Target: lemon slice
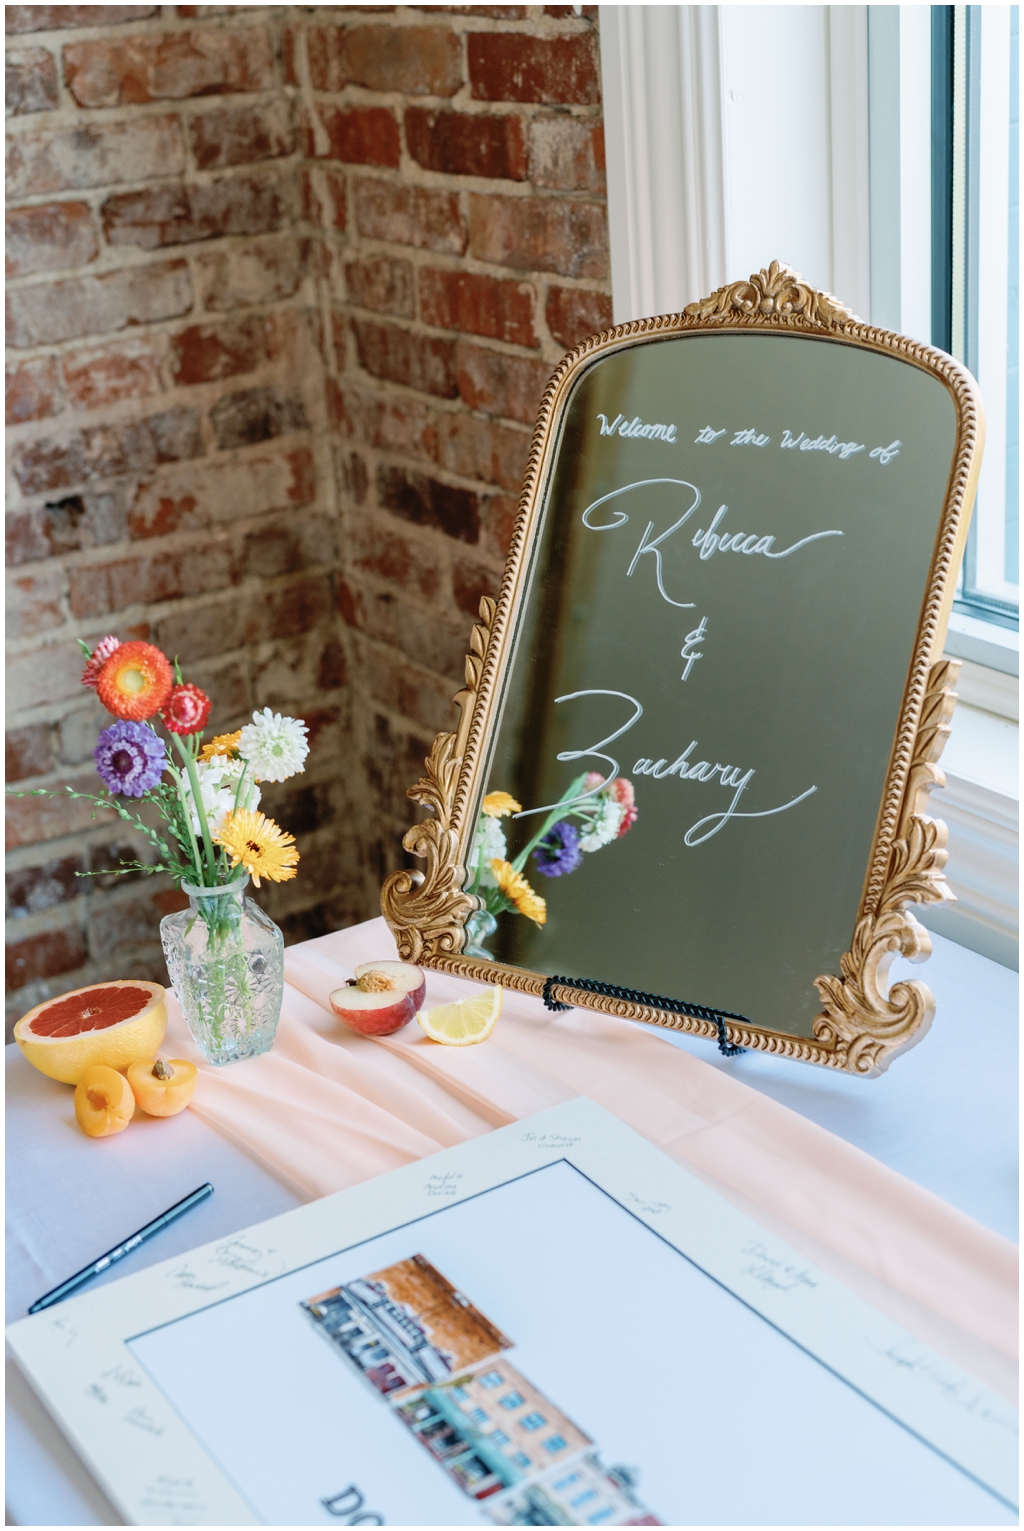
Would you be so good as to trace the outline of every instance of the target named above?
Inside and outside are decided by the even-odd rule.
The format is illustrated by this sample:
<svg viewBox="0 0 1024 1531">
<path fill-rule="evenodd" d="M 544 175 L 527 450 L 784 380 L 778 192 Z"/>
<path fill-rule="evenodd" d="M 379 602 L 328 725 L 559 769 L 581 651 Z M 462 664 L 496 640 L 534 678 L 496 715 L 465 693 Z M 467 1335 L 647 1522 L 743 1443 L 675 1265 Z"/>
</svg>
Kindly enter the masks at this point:
<svg viewBox="0 0 1024 1531">
<path fill-rule="evenodd" d="M 421 1029 L 434 1041 L 450 1046 L 468 1046 L 485 1040 L 493 1029 L 501 1012 L 503 999 L 503 988 L 495 987 L 468 998 L 420 1012 L 417 1018 Z"/>
</svg>

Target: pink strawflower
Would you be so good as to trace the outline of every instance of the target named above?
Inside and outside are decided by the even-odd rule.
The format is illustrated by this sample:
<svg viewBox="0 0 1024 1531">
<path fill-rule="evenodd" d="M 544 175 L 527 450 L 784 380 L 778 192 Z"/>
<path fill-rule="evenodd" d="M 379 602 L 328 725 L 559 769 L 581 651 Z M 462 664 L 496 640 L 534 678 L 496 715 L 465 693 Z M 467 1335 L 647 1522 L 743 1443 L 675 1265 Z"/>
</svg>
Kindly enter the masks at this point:
<svg viewBox="0 0 1024 1531">
<path fill-rule="evenodd" d="M 192 683 L 184 683 L 173 688 L 162 712 L 163 721 L 168 731 L 180 735 L 187 735 L 199 732 L 204 728 L 211 712 L 211 700 L 201 689 Z"/>
<path fill-rule="evenodd" d="M 86 663 L 81 678 L 82 685 L 95 689 L 99 674 L 107 660 L 121 645 L 121 641 L 116 636 L 108 635 L 102 639 L 93 651 Z"/>
<path fill-rule="evenodd" d="M 628 778 L 617 777 L 603 789 L 603 795 L 614 799 L 624 810 L 622 821 L 615 838 L 620 838 L 636 823 L 638 812 L 635 803 L 635 795 L 632 782 Z M 584 786 L 585 791 L 593 791 L 604 779 L 601 773 L 592 772 L 587 775 Z"/>
</svg>

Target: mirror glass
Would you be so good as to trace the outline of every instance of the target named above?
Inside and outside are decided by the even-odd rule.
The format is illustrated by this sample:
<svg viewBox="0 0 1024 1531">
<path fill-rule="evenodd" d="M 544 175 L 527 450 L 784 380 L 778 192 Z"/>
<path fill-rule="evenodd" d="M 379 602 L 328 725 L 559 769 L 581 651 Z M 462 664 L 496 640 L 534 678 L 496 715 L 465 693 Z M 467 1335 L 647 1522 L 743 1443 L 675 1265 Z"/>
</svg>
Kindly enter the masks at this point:
<svg viewBox="0 0 1024 1531">
<path fill-rule="evenodd" d="M 561 419 L 515 626 L 512 652 L 466 855 L 468 889 L 486 901 L 463 951 L 551 975 L 591 979 L 728 1010 L 772 1030 L 808 1037 L 821 1004 L 813 979 L 837 971 L 854 929 L 956 444 L 956 406 L 941 380 L 892 355 L 813 336 L 734 331 L 677 336 L 604 355 L 579 376 Z"/>
</svg>

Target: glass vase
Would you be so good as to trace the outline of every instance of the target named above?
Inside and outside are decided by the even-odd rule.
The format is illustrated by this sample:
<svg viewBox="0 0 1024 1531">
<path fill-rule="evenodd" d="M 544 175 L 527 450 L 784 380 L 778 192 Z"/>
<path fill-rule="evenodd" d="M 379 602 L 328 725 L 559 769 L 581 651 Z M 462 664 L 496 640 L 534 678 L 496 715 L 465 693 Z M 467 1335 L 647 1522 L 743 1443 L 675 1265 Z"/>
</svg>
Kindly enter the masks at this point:
<svg viewBox="0 0 1024 1531">
<path fill-rule="evenodd" d="M 484 944 L 497 930 L 497 920 L 494 914 L 483 908 L 471 914 L 466 920 L 465 927 L 467 938 L 462 951 L 462 955 L 493 960 L 493 955 Z"/>
<path fill-rule="evenodd" d="M 280 1016 L 283 994 L 283 937 L 281 931 L 256 904 L 244 896 L 248 878 L 214 889 L 181 883 L 190 908 L 163 917 L 159 930 L 171 982 L 193 1040 L 210 1064 L 222 1065 L 260 1055 L 272 1047 Z"/>
</svg>

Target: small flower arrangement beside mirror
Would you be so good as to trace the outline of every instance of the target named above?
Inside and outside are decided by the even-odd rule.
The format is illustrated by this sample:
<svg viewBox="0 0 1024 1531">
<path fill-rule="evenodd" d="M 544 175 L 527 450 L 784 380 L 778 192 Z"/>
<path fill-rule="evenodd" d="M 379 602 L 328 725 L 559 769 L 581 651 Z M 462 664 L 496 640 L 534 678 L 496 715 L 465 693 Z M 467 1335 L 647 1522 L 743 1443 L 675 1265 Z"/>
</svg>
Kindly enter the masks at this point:
<svg viewBox="0 0 1024 1531">
<path fill-rule="evenodd" d="M 201 743 L 212 705 L 200 687 L 182 680 L 180 671 L 158 647 L 146 642 L 122 642 L 110 635 L 91 651 L 82 643 L 86 659 L 82 679 L 116 720 L 101 732 L 93 756 L 106 793 L 64 792 L 113 810 L 156 848 L 154 862 L 124 862 L 113 872 L 169 873 L 189 899 L 189 908 L 162 919 L 161 939 L 173 987 L 193 1038 L 209 1062 L 222 1064 L 258 1055 L 272 1046 L 283 998 L 283 940 L 280 930 L 244 893 L 245 885 L 294 879 L 299 858 L 293 838 L 259 810 L 261 783 L 283 781 L 302 771 L 309 749 L 304 722 L 263 709 L 243 729 Z M 128 806 L 126 798 L 156 810 L 156 825 Z M 31 795 L 51 795 L 44 788 Z"/>
<path fill-rule="evenodd" d="M 586 855 L 599 850 L 625 835 L 638 818 L 632 782 L 622 776 L 607 782 L 599 773 L 584 773 L 571 783 L 524 848 L 510 861 L 502 819 L 522 812 L 521 805 L 505 791 L 491 792 L 484 797 L 469 862 L 467 891 L 478 898 L 483 906 L 466 921 L 468 940 L 463 950 L 465 955 L 489 958 L 493 955 L 483 943 L 497 930 L 497 916 L 506 912 L 520 914 L 542 927 L 547 921 L 547 904 L 523 874 L 532 854 L 536 872 L 551 879 L 578 871 Z"/>
</svg>

